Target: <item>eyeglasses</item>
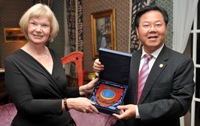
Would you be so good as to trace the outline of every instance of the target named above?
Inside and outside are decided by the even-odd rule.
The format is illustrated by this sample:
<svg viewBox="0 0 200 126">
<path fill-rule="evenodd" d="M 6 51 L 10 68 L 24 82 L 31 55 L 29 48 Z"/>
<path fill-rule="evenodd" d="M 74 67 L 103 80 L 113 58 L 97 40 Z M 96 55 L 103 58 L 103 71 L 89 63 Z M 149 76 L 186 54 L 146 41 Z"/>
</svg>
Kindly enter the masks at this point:
<svg viewBox="0 0 200 126">
<path fill-rule="evenodd" d="M 152 27 L 157 30 L 158 29 L 163 26 L 163 23 L 162 22 L 158 22 L 154 24 L 146 23 L 140 25 L 140 26 L 145 29 L 150 30 Z"/>
</svg>

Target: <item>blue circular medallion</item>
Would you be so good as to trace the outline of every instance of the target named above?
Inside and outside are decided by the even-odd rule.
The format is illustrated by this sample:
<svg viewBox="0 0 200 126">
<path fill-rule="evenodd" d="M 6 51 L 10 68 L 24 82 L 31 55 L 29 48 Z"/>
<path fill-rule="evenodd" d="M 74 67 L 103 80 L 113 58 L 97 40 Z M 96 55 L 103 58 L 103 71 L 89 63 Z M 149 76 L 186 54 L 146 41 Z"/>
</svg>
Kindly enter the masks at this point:
<svg viewBox="0 0 200 126">
<path fill-rule="evenodd" d="M 115 93 L 111 90 L 110 89 L 106 89 L 102 91 L 101 94 L 101 95 L 104 99 L 109 100 L 113 99 L 115 97 Z"/>
</svg>

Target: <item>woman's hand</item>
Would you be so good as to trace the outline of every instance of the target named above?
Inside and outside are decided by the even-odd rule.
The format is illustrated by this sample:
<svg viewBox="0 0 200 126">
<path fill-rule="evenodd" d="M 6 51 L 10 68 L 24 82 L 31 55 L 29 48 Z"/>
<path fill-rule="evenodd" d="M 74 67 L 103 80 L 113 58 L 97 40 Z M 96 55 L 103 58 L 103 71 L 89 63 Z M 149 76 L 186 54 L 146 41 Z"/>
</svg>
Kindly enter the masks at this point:
<svg viewBox="0 0 200 126">
<path fill-rule="evenodd" d="M 79 91 L 80 95 L 84 95 L 88 94 L 92 92 L 95 86 L 97 81 L 98 81 L 98 78 L 94 78 L 96 79 L 91 80 L 89 83 L 79 87 Z"/>
<path fill-rule="evenodd" d="M 74 109 L 81 112 L 91 113 L 94 112 L 99 113 L 99 112 L 95 106 L 93 105 L 94 103 L 88 99 L 83 97 L 80 97 L 76 98 L 68 98 L 67 100 L 67 104 L 69 109 Z"/>
<path fill-rule="evenodd" d="M 98 60 L 100 59 L 96 59 L 93 64 L 93 68 L 94 72 L 98 72 L 97 73 L 103 70 L 104 69 L 104 65 L 102 65 L 100 61 Z"/>
</svg>

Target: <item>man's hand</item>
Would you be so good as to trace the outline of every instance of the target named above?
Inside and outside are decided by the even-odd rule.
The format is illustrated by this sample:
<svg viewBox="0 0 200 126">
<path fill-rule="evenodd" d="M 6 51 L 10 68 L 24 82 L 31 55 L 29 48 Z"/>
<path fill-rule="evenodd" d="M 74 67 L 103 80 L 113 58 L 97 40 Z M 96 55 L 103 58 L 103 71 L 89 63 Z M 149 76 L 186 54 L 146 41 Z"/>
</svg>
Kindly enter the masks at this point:
<svg viewBox="0 0 200 126">
<path fill-rule="evenodd" d="M 98 73 L 104 69 L 104 65 L 102 65 L 100 61 L 98 60 L 100 59 L 96 59 L 93 64 L 93 68 L 94 72 L 97 72 Z"/>
<path fill-rule="evenodd" d="M 119 119 L 128 119 L 132 117 L 135 117 L 136 113 L 136 105 L 130 104 L 128 105 L 121 105 L 117 107 L 120 111 L 120 114 L 113 113 L 115 114 L 112 115 Z"/>
</svg>

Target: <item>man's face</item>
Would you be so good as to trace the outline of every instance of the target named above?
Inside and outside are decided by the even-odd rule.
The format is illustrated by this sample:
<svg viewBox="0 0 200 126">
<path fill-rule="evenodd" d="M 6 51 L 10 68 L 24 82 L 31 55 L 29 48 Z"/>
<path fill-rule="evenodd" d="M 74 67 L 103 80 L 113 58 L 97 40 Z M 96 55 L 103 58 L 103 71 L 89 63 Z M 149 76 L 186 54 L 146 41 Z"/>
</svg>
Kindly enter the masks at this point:
<svg viewBox="0 0 200 126">
<path fill-rule="evenodd" d="M 167 32 L 167 27 L 164 21 L 164 17 L 162 15 L 159 11 L 152 10 L 152 11 L 147 12 L 142 15 L 139 22 L 139 26 L 140 27 L 136 28 L 136 31 L 138 38 L 143 45 L 144 46 L 144 50 L 148 53 L 151 53 L 158 49 L 164 42 L 165 37 Z"/>
</svg>

